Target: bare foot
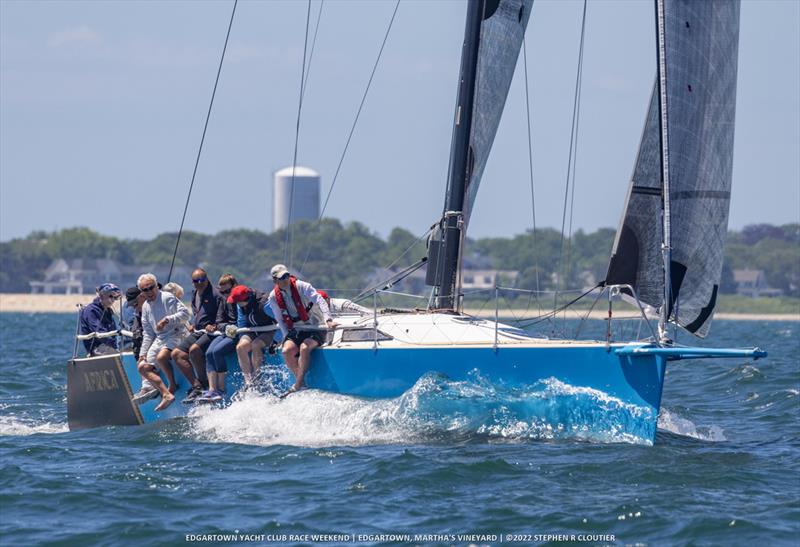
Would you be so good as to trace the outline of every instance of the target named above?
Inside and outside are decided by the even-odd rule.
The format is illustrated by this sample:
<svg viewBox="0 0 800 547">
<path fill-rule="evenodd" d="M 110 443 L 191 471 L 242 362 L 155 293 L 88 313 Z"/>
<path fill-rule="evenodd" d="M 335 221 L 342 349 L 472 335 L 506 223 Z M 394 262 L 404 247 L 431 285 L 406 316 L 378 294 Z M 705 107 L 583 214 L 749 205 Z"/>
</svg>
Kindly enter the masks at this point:
<svg viewBox="0 0 800 547">
<path fill-rule="evenodd" d="M 158 406 L 155 409 L 155 411 L 160 411 L 165 409 L 173 403 L 175 398 L 171 393 L 166 396 L 162 396 L 162 399 Z"/>
</svg>

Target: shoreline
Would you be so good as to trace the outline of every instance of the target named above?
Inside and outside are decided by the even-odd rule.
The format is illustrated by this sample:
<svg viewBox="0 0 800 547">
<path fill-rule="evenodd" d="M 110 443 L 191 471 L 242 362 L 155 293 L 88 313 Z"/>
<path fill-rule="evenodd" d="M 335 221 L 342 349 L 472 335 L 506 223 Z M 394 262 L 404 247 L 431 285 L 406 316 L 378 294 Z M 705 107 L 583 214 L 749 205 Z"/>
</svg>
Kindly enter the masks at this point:
<svg viewBox="0 0 800 547">
<path fill-rule="evenodd" d="M 59 295 L 45 294 L 13 293 L 0 293 L 0 313 L 76 313 L 78 305 L 90 303 L 95 296 L 90 294 Z M 772 321 L 800 321 L 800 313 L 796 314 L 735 313 L 723 312 L 717 312 L 714 318 L 727 320 Z M 465 313 L 488 319 L 494 318 L 494 312 L 490 310 L 464 309 Z M 617 310 L 614 319 L 635 318 L 639 315 L 631 310 Z M 604 319 L 608 316 L 606 311 L 596 310 L 589 314 L 589 319 Z M 575 310 L 566 316 L 573 318 L 585 317 L 587 311 Z M 518 310 L 501 310 L 500 316 L 506 319 Z"/>
</svg>

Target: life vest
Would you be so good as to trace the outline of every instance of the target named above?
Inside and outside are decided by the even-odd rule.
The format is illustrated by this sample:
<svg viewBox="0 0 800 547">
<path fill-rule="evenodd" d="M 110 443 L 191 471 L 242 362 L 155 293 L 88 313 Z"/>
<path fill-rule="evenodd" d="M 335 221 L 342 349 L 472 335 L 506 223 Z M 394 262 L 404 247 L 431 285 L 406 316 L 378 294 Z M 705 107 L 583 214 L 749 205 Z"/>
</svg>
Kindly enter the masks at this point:
<svg viewBox="0 0 800 547">
<path fill-rule="evenodd" d="M 290 290 L 292 299 L 300 318 L 292 318 L 289 313 L 281 291 L 278 285 L 275 286 L 274 293 L 277 303 L 281 311 L 282 316 L 287 328 L 291 330 L 293 327 L 295 320 L 308 321 L 309 317 L 305 306 L 303 306 L 302 301 L 296 286 L 297 277 L 291 276 L 290 279 Z"/>
</svg>

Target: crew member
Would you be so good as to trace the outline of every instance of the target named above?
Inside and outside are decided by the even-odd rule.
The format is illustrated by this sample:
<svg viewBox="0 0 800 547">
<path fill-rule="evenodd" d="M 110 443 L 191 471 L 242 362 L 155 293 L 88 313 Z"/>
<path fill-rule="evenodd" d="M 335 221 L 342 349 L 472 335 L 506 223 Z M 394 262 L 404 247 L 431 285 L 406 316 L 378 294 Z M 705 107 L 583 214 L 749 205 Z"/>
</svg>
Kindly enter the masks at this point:
<svg viewBox="0 0 800 547">
<path fill-rule="evenodd" d="M 229 337 L 222 335 L 213 338 L 205 353 L 206 370 L 209 388 L 197 399 L 204 402 L 217 402 L 223 400 L 225 393 L 225 379 L 227 372 L 227 365 L 226 356 L 235 352 L 238 336 Z M 217 290 L 223 299 L 219 305 L 215 322 L 218 330 L 224 333 L 229 325 L 236 327 L 238 316 L 238 306 L 234 303 L 228 304 L 227 300 L 232 290 L 239 284 L 232 274 L 224 274 L 218 279 Z"/>
<path fill-rule="evenodd" d="M 136 285 L 144 295 L 145 301 L 142 307 L 143 342 L 138 367 L 139 373 L 153 385 L 161 394 L 162 400 L 155 410 L 160 411 L 169 406 L 175 399 L 173 393 L 178 389 L 170 362 L 171 352 L 186 334 L 185 322 L 190 319 L 190 310 L 170 292 L 160 290 L 155 275 L 148 273 L 140 275 Z M 169 382 L 169 388 L 164 384 L 156 371 L 156 365 L 164 372 Z"/>
<path fill-rule="evenodd" d="M 266 312 L 267 303 L 270 297 L 268 293 L 249 288 L 244 285 L 237 285 L 232 290 L 226 302 L 238 305 L 237 327 L 242 328 L 264 327 L 274 325 L 275 321 Z M 250 387 L 260 370 L 260 366 L 263 359 L 263 349 L 271 344 L 275 331 L 271 330 L 263 332 L 244 333 L 240 335 L 236 348 L 239 364 L 245 380 L 245 388 Z M 230 337 L 236 337 L 236 329 L 231 324 L 225 329 Z"/>
<path fill-rule="evenodd" d="M 284 336 L 282 349 L 284 360 L 295 377 L 295 382 L 289 393 L 305 389 L 305 375 L 310 364 L 311 353 L 324 342 L 324 336 L 310 314 L 312 307 L 317 307 L 328 328 L 334 328 L 338 325 L 333 321 L 327 304 L 324 299 L 310 283 L 302 281 L 291 275 L 285 265 L 277 264 L 270 271 L 275 286 L 269 297 L 269 305 Z"/>
<path fill-rule="evenodd" d="M 114 318 L 113 305 L 121 295 L 120 289 L 112 283 L 105 283 L 96 288 L 97 297 L 88 305 L 83 308 L 80 313 L 80 326 L 79 333 L 83 335 L 96 333 L 117 332 L 117 326 Z M 83 341 L 88 356 L 94 356 L 118 352 L 116 337 L 98 338 L 94 337 Z"/>
<path fill-rule="evenodd" d="M 204 388 L 208 389 L 208 381 L 206 371 L 205 353 L 212 341 L 211 333 L 216 332 L 216 319 L 219 306 L 223 303 L 222 298 L 209 281 L 207 272 L 202 268 L 196 268 L 192 274 L 193 291 L 191 298 L 191 306 L 193 314 L 193 318 L 188 327 L 190 331 L 172 352 L 172 358 L 181 369 L 192 373 L 192 382 L 187 396 L 183 402 L 191 402 L 202 394 Z"/>
</svg>

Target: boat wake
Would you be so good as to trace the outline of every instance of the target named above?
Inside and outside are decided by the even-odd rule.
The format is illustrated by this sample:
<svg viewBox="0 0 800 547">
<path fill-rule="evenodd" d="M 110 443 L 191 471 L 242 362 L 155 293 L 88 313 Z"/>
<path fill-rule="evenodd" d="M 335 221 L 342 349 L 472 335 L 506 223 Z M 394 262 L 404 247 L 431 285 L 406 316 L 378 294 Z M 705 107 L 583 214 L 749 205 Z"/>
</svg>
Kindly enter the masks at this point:
<svg viewBox="0 0 800 547">
<path fill-rule="evenodd" d="M 629 404 L 594 389 L 570 386 L 552 378 L 524 387 L 510 388 L 488 382 L 475 373 L 468 381 L 453 381 L 437 374 L 428 374 L 398 398 L 387 400 L 370 400 L 314 390 L 303 391 L 282 400 L 272 395 L 247 394 L 223 409 L 199 406 L 190 413 L 192 433 L 207 441 L 267 445 L 285 445 L 315 447 L 452 442 L 523 442 L 533 440 L 576 440 L 592 442 L 650 444 L 646 422 L 652 422 L 651 409 Z"/>
<path fill-rule="evenodd" d="M 677 435 L 712 442 L 723 442 L 727 440 L 722 429 L 716 425 L 708 426 L 698 426 L 688 419 L 682 417 L 662 407 L 658 417 L 658 421 L 657 426 L 659 430 L 665 431 Z"/>
<path fill-rule="evenodd" d="M 0 416 L 0 437 L 5 436 L 26 436 L 36 434 L 44 434 L 63 433 L 68 431 L 68 427 L 66 423 L 56 423 L 47 421 L 39 422 L 29 419 L 21 419 L 14 416 Z"/>
</svg>

